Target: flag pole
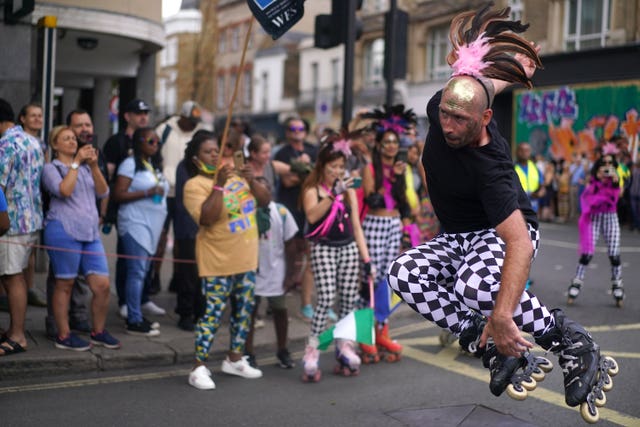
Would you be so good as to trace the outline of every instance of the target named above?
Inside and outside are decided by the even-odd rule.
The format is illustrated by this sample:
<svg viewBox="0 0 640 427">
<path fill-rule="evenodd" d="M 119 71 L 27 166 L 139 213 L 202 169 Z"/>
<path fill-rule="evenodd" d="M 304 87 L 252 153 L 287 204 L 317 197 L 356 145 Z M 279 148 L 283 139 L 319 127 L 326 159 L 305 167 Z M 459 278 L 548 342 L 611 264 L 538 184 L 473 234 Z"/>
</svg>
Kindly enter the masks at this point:
<svg viewBox="0 0 640 427">
<path fill-rule="evenodd" d="M 251 17 L 245 38 L 238 74 L 235 81 L 234 88 L 228 109 L 227 115 L 220 145 L 220 152 L 221 154 L 226 144 L 227 139 L 235 102 L 237 95 L 240 79 L 240 74 L 244 67 L 246 52 L 247 51 L 254 19 Z M 222 155 L 219 155 L 216 173 L 220 169 L 222 161 Z"/>
</svg>

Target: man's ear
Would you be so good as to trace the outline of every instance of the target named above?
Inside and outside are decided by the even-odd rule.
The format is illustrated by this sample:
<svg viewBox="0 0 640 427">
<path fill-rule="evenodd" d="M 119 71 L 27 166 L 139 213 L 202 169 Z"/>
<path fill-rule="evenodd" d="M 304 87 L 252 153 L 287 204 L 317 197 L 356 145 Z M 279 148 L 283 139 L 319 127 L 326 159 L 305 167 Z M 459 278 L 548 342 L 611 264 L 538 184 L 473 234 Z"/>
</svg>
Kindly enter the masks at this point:
<svg viewBox="0 0 640 427">
<path fill-rule="evenodd" d="M 484 110 L 482 114 L 482 123 L 486 128 L 490 122 L 492 118 L 493 114 L 493 110 L 489 108 L 488 108 Z"/>
</svg>

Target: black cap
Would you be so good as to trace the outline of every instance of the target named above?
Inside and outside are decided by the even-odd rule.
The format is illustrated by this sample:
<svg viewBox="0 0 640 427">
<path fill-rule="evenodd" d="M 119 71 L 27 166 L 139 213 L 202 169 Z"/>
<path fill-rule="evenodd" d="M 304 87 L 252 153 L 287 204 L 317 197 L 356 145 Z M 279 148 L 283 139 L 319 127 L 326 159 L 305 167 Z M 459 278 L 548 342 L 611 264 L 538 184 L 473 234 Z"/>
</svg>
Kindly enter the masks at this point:
<svg viewBox="0 0 640 427">
<path fill-rule="evenodd" d="M 147 103 L 140 99 L 134 99 L 127 103 L 123 110 L 124 113 L 131 112 L 137 112 L 135 113 L 144 112 L 149 112 L 151 109 Z"/>
</svg>

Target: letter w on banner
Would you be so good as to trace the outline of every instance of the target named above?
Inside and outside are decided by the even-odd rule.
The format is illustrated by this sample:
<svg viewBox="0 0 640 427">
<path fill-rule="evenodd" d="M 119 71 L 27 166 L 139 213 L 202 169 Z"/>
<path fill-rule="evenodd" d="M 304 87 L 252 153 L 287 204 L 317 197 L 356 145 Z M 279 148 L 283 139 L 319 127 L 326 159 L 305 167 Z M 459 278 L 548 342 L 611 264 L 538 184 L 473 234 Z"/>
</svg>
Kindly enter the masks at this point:
<svg viewBox="0 0 640 427">
<path fill-rule="evenodd" d="M 304 13 L 304 9 L 303 4 L 305 0 L 247 0 L 248 5 L 253 14 L 266 32 L 275 40 L 281 36 L 300 20 Z"/>
</svg>

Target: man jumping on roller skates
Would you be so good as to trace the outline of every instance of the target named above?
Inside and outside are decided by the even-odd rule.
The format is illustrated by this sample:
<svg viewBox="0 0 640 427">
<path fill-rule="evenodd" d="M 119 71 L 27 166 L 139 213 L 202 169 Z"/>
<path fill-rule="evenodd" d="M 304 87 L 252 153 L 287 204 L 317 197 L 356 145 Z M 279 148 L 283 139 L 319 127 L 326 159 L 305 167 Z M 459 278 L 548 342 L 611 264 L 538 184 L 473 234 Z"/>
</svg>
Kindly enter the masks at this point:
<svg viewBox="0 0 640 427">
<path fill-rule="evenodd" d="M 454 72 L 444 88 L 431 98 L 426 108 L 430 124 L 422 159 L 431 200 L 444 232 L 430 241 L 406 251 L 391 263 L 388 271 L 389 285 L 413 309 L 432 322 L 458 336 L 463 348 L 481 358 L 491 373 L 490 390 L 498 396 L 510 385 L 517 390 L 510 396 L 522 399 L 521 388 L 535 388 L 535 378 L 545 375 L 539 371 L 551 369 L 545 358 L 533 358 L 528 352 L 534 345 L 520 335 L 521 330 L 532 335 L 539 345 L 557 355 L 564 374 L 566 404 L 573 406 L 583 404 L 582 415 L 588 421 L 598 420 L 597 406 L 604 405 L 604 394 L 611 386 L 610 376 L 618 372 L 613 359 L 600 356 L 599 347 L 583 327 L 567 318 L 560 310 L 548 310 L 533 293 L 525 289 L 531 263 L 539 248 L 539 235 L 537 219 L 513 169 L 509 143 L 500 134 L 491 107 L 494 96 L 513 82 L 532 87 L 531 79 L 536 69 L 541 67 L 538 47 L 519 36 L 528 27 L 518 22 L 508 21 L 509 7 L 498 12 L 489 10 L 491 3 L 477 12 L 465 12 L 452 20 L 450 37 L 454 47 L 447 59 Z"/>
</svg>

